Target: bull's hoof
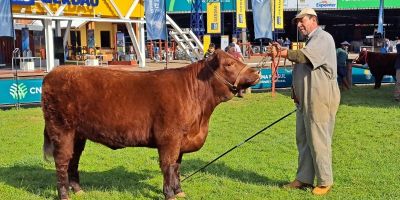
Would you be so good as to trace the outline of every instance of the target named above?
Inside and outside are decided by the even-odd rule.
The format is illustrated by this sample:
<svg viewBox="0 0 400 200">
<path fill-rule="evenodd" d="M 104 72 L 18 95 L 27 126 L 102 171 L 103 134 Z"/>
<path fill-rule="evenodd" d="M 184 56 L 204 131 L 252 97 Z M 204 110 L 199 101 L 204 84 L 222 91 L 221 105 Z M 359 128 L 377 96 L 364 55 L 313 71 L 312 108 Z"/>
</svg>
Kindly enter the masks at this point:
<svg viewBox="0 0 400 200">
<path fill-rule="evenodd" d="M 82 190 L 78 190 L 80 191 L 75 192 L 75 195 L 80 196 L 86 193 Z"/>
<path fill-rule="evenodd" d="M 179 193 L 175 195 L 175 196 L 179 198 L 183 198 L 187 196 L 186 195 L 184 192 L 179 192 Z"/>
</svg>

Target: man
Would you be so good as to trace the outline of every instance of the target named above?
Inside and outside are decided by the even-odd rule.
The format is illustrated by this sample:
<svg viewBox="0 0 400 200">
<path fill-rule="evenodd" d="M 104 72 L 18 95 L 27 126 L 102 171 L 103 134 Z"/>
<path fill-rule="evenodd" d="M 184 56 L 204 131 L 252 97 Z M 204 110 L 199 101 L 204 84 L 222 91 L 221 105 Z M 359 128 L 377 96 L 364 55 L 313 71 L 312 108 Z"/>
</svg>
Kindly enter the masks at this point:
<svg viewBox="0 0 400 200">
<path fill-rule="evenodd" d="M 236 37 L 232 37 L 232 42 L 235 46 L 235 51 L 241 54 L 242 56 L 242 52 L 240 47 L 237 43 L 237 38 Z"/>
<path fill-rule="evenodd" d="M 296 179 L 284 187 L 290 188 L 301 189 L 307 187 L 313 187 L 314 179 L 316 176 L 316 187 L 311 191 L 315 195 L 324 195 L 328 193 L 333 185 L 332 162 L 332 151 L 331 146 L 336 114 L 337 112 L 340 100 L 340 93 L 337 81 L 337 67 L 335 45 L 334 41 L 331 35 L 323 30 L 318 24 L 318 20 L 316 12 L 310 8 L 305 8 L 294 18 L 298 29 L 307 39 L 305 47 L 299 50 L 294 50 L 280 49 L 280 46 L 275 43 L 270 48 L 271 56 L 276 57 L 278 53 L 277 51 L 281 51 L 281 57 L 287 58 L 296 63 L 293 70 L 293 85 L 294 99 L 298 108 L 296 118 L 296 141 L 299 155 Z"/>
<path fill-rule="evenodd" d="M 347 70 L 348 72 L 347 63 L 348 55 L 347 51 L 348 47 L 350 44 L 346 41 L 341 43 L 341 47 L 336 50 L 337 62 L 337 68 L 340 85 L 340 86 L 343 90 L 347 90 L 351 88 L 347 79 Z"/>
<path fill-rule="evenodd" d="M 395 64 L 396 74 L 396 81 L 395 86 L 394 97 L 396 101 L 400 102 L 400 41 L 398 40 L 396 45 L 397 53 Z"/>
<path fill-rule="evenodd" d="M 207 51 L 204 56 L 204 58 L 207 58 L 214 54 L 215 50 L 215 44 L 214 43 L 210 43 L 209 46 L 208 50 Z"/>
</svg>

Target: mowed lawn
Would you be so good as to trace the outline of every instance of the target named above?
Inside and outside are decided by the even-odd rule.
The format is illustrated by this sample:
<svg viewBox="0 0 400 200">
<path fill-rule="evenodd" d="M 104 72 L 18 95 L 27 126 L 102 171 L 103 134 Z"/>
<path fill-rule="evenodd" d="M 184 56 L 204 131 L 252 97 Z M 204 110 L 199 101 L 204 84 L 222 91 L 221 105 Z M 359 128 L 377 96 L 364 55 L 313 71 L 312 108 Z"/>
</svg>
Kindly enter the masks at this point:
<svg viewBox="0 0 400 200">
<path fill-rule="evenodd" d="M 290 116 L 216 162 L 200 173 L 182 183 L 182 187 L 187 195 L 186 199 L 313 199 L 400 199 L 400 104 L 392 100 L 393 85 L 387 85 L 378 90 L 371 89 L 374 86 L 358 86 L 349 91 L 343 92 L 341 105 L 338 113 L 333 143 L 333 158 L 335 185 L 331 193 L 325 197 L 313 197 L 309 191 L 282 189 L 281 185 L 294 179 L 297 165 L 297 152 L 295 144 L 295 114 Z M 43 120 L 41 108 L 0 111 L 0 200 L 56 199 L 56 180 L 54 164 L 44 162 L 42 158 L 43 130 Z M 71 195 L 72 199 L 163 199 L 162 190 L 162 176 L 159 169 L 157 150 L 145 148 L 128 148 L 114 151 L 101 145 L 89 142 L 80 161 L 81 183 L 86 193 L 82 196 Z M 248 94 L 242 99 L 236 98 L 217 107 L 212 116 L 209 133 L 206 143 L 200 151 L 183 156 L 182 175 L 186 176 L 261 129 L 295 109 L 288 91 L 279 91 L 276 97 L 271 97 L 271 93 L 258 93 Z"/>
</svg>

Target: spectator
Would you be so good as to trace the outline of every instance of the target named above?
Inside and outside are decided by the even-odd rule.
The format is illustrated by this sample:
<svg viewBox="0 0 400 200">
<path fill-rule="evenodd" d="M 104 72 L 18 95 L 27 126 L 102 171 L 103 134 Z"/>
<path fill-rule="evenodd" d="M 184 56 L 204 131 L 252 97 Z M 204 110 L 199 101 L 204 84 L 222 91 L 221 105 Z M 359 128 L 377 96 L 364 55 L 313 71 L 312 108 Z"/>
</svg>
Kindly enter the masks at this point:
<svg viewBox="0 0 400 200">
<path fill-rule="evenodd" d="M 350 44 L 346 41 L 341 43 L 341 47 L 336 50 L 337 64 L 337 71 L 339 80 L 339 84 L 342 89 L 345 90 L 350 89 L 350 86 L 347 79 L 347 70 L 348 72 L 347 65 L 348 54 L 347 51 L 348 47 Z"/>
<path fill-rule="evenodd" d="M 291 42 L 288 37 L 286 37 L 284 42 L 283 45 L 283 46 L 288 48 L 289 50 L 291 43 Z"/>
<path fill-rule="evenodd" d="M 400 102 L 400 43 L 398 39 L 396 46 L 397 51 L 397 55 L 395 64 L 396 74 L 396 81 L 394 95 L 395 100 Z"/>
<path fill-rule="evenodd" d="M 207 58 L 214 54 L 215 50 L 215 44 L 214 43 L 210 43 L 207 51 L 204 56 L 204 58 Z"/>
</svg>

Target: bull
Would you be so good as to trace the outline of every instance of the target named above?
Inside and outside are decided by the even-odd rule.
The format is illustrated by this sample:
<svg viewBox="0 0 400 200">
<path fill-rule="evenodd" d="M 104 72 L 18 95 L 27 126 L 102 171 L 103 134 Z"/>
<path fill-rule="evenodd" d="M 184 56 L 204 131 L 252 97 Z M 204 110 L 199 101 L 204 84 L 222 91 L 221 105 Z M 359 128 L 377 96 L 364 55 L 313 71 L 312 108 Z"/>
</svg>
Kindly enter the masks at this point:
<svg viewBox="0 0 400 200">
<path fill-rule="evenodd" d="M 102 144 L 112 149 L 118 149 L 128 147 L 149 147 L 158 149 L 160 169 L 163 175 L 163 193 L 166 199 L 174 199 L 185 195 L 181 188 L 180 181 L 180 167 L 183 154 L 197 151 L 204 145 L 207 136 L 210 116 L 217 105 L 231 99 L 241 89 L 247 88 L 257 83 L 261 79 L 258 71 L 251 68 L 219 49 L 213 56 L 182 68 L 143 72 L 131 72 L 92 67 L 70 66 L 56 68 L 44 77 L 42 89 L 42 108 L 45 120 L 43 149 L 45 158 L 53 156 L 56 169 L 58 197 L 63 200 L 68 200 L 68 191 L 71 186 L 74 193 L 82 193 L 78 170 L 79 160 L 87 139 Z"/>
<path fill-rule="evenodd" d="M 396 73 L 396 71 L 394 67 L 396 58 L 396 54 L 392 53 L 385 54 L 381 53 L 373 52 L 368 52 L 366 57 L 366 61 L 369 67 L 371 74 L 374 76 L 375 80 L 375 84 L 374 89 L 379 89 L 384 75 L 392 75 L 395 79 Z"/>
</svg>

